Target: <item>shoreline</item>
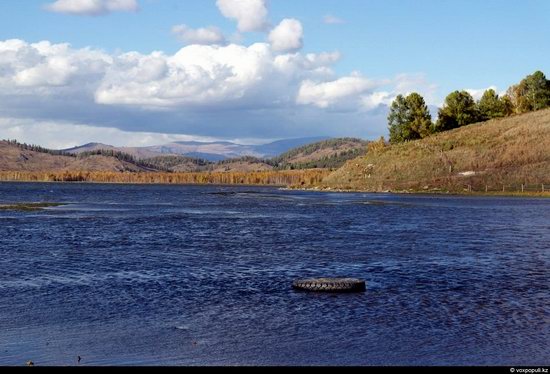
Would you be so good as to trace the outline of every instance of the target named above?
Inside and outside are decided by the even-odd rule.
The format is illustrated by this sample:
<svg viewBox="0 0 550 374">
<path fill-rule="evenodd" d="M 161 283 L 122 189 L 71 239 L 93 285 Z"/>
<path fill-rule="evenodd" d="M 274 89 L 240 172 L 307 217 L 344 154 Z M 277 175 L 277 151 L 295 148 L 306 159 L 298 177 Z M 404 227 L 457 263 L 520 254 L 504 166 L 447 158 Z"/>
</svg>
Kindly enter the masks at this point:
<svg viewBox="0 0 550 374">
<path fill-rule="evenodd" d="M 271 188 L 276 188 L 281 191 L 297 191 L 312 192 L 335 193 L 360 193 L 381 194 L 404 195 L 420 195 L 478 197 L 513 197 L 536 198 L 550 198 L 550 191 L 540 192 L 532 192 L 528 191 L 522 192 L 484 192 L 480 191 L 464 192 L 433 190 L 424 190 L 412 191 L 408 190 L 400 191 L 389 190 L 379 191 L 356 189 L 342 189 L 316 186 L 312 187 L 295 187 L 282 184 L 238 184 L 216 183 L 173 183 L 151 182 L 114 182 L 92 181 L 57 181 L 15 180 L 0 180 L 0 183 L 10 183 L 57 184 L 61 185 L 65 184 L 74 185 L 130 185 L 143 186 L 147 185 L 174 186 L 195 186 L 202 187 L 206 186 L 233 187 L 248 187 Z"/>
<path fill-rule="evenodd" d="M 381 194 L 404 195 L 425 195 L 448 196 L 467 196 L 492 197 L 490 196 L 499 197 L 509 197 L 550 198 L 550 191 L 540 192 L 532 192 L 528 191 L 524 192 L 499 192 L 495 191 L 491 192 L 475 191 L 469 192 L 467 191 L 463 192 L 436 190 L 420 190 L 416 191 L 404 190 L 389 190 L 379 191 L 356 189 L 323 188 L 317 187 L 308 188 L 300 187 L 294 188 L 292 187 L 286 187 L 281 190 L 292 190 L 314 192 L 341 193 L 360 193 Z"/>
<path fill-rule="evenodd" d="M 173 183 L 151 182 L 114 182 L 92 181 L 41 181 L 31 180 L 27 181 L 23 180 L 0 180 L 0 183 L 11 183 L 15 184 L 20 183 L 44 184 L 75 185 L 81 184 L 84 185 L 128 185 L 145 186 L 149 185 L 174 186 L 209 186 L 232 187 L 269 187 L 284 188 L 288 186 L 281 184 L 235 184 L 213 183 Z"/>
</svg>

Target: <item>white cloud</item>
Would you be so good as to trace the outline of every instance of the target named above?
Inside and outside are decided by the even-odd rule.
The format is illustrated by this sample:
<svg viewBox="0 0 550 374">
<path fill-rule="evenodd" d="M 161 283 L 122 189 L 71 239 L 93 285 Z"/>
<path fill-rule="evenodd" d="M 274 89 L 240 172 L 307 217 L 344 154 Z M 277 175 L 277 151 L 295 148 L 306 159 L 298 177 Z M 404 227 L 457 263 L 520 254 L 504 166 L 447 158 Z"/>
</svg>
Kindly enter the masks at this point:
<svg viewBox="0 0 550 374">
<path fill-rule="evenodd" d="M 302 48 L 303 44 L 303 28 L 300 22 L 295 19 L 285 19 L 269 33 L 268 38 L 274 50 L 280 52 L 296 51 Z"/>
<path fill-rule="evenodd" d="M 323 17 L 323 23 L 328 24 L 344 24 L 345 22 L 344 20 L 338 17 L 328 14 Z"/>
<path fill-rule="evenodd" d="M 363 107 L 367 110 L 372 110 L 380 106 L 384 105 L 389 106 L 396 97 L 391 93 L 383 91 L 375 92 L 369 95 L 363 96 L 361 98 L 361 102 Z"/>
<path fill-rule="evenodd" d="M 112 63 L 112 58 L 104 53 L 86 48 L 77 50 L 71 49 L 69 44 L 52 44 L 47 41 L 31 44 L 18 40 L 10 40 L 0 43 L 0 87 L 6 89 L 10 87 L 17 93 L 37 94 L 48 95 L 56 86 L 60 89 L 78 81 L 79 90 L 83 90 L 89 81 L 96 82 L 103 74 L 107 66 Z M 35 91 L 36 87 L 41 90 Z"/>
<path fill-rule="evenodd" d="M 341 77 L 334 72 L 333 66 L 341 57 L 339 52 L 307 53 L 275 53 L 269 43 L 258 43 L 247 46 L 234 44 L 220 45 L 187 45 L 173 55 L 158 51 L 146 54 L 136 52 L 110 53 L 90 48 L 73 48 L 68 44 L 54 44 L 47 41 L 32 44 L 21 40 L 0 41 L 0 118 L 28 118 L 37 123 L 82 123 L 94 127 L 118 128 L 123 131 L 188 134 L 195 136 L 273 138 L 324 135 L 366 136 L 370 134 L 378 138 L 385 118 L 385 107 L 398 92 L 418 87 L 428 93 L 430 86 L 425 77 L 404 75 L 391 79 L 373 80 L 356 73 Z M 75 131 L 92 136 L 81 128 L 75 126 Z"/>
<path fill-rule="evenodd" d="M 378 86 L 379 84 L 358 75 L 343 77 L 333 81 L 325 82 L 316 82 L 309 80 L 302 82 L 297 98 L 297 103 L 304 105 L 313 105 L 320 108 L 327 108 L 334 105 L 342 103 L 349 105 L 351 101 L 354 103 L 361 98 L 362 95 L 367 93 Z"/>
<path fill-rule="evenodd" d="M 77 15 L 89 15 L 93 16 L 104 15 L 113 12 L 135 12 L 140 8 L 136 0 L 58 0 L 54 2 L 46 5 L 46 9 L 53 12 Z"/>
<path fill-rule="evenodd" d="M 109 127 L 98 127 L 76 123 L 45 121 L 38 121 L 26 118 L 22 119 L 0 118 L 0 139 L 13 139 L 30 144 L 38 144 L 53 149 L 65 149 L 85 144 L 91 142 L 96 142 L 116 146 L 147 146 L 163 144 L 178 141 L 200 141 L 205 142 L 217 140 L 215 138 L 184 135 L 148 132 L 131 132 Z"/>
<path fill-rule="evenodd" d="M 340 53 L 302 54 L 280 54 L 274 55 L 269 44 L 257 43 L 247 47 L 235 44 L 223 45 L 188 45 L 172 56 L 157 51 L 147 55 L 134 52 L 111 55 L 101 51 L 87 48 L 75 50 L 67 44 L 52 44 L 48 42 L 29 43 L 19 40 L 0 41 L 0 96 L 20 97 L 21 101 L 36 98 L 43 100 L 83 100 L 82 105 L 97 104 L 112 106 L 129 106 L 144 109 L 178 110 L 185 108 L 222 106 L 227 107 L 252 106 L 262 108 L 294 103 L 301 82 L 306 79 L 331 79 L 334 74 L 331 67 L 340 57 Z"/>
<path fill-rule="evenodd" d="M 178 25 L 172 27 L 172 33 L 178 37 L 182 41 L 187 44 L 198 44 L 202 45 L 221 44 L 225 44 L 225 38 L 223 34 L 219 28 L 212 26 L 204 28 L 200 28 L 194 29 L 187 26 L 187 25 L 182 24 Z"/>
<path fill-rule="evenodd" d="M 267 18 L 268 12 L 265 0 L 217 0 L 216 4 L 224 17 L 236 20 L 238 24 L 238 30 L 241 32 L 264 31 L 267 27 Z"/>
<path fill-rule="evenodd" d="M 274 64 L 278 71 L 286 75 L 296 74 L 300 77 L 302 72 L 307 71 L 312 77 L 329 79 L 333 77 L 334 73 L 331 67 L 333 64 L 340 60 L 341 56 L 340 52 L 324 52 L 319 54 L 310 53 L 305 55 L 298 53 L 294 53 L 277 55 L 274 60 Z"/>
<path fill-rule="evenodd" d="M 110 66 L 95 96 L 98 103 L 112 105 L 136 105 L 154 107 L 162 107 L 208 105 L 242 99 L 255 85 L 264 83 L 263 78 L 270 68 L 271 55 L 268 46 L 264 44 L 257 44 L 247 47 L 231 44 L 227 46 L 211 46 L 191 45 L 183 48 L 173 56 L 155 56 L 162 60 L 167 68 L 163 73 L 144 81 L 138 79 L 149 65 L 146 61 L 152 57 L 135 53 L 118 56 L 114 64 Z"/>
</svg>

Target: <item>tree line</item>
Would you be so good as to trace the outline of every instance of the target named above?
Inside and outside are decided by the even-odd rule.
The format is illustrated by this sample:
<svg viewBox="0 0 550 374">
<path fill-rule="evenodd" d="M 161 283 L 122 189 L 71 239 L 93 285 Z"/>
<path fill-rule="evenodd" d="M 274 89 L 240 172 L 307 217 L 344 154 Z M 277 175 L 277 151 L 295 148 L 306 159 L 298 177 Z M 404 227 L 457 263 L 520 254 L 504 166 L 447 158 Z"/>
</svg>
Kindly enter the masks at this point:
<svg viewBox="0 0 550 374">
<path fill-rule="evenodd" d="M 388 117 L 388 125 L 390 136 L 390 143 L 394 144 L 412 140 L 421 139 L 435 133 L 446 131 L 474 123 L 544 109 L 550 107 L 550 82 L 540 70 L 526 77 L 518 84 L 511 86 L 503 96 L 499 96 L 493 89 L 487 89 L 477 103 L 468 91 L 454 91 L 447 96 L 443 105 L 438 111 L 438 119 L 434 122 L 423 97 L 417 93 L 412 93 L 406 96 L 398 95 L 391 105 Z"/>
<path fill-rule="evenodd" d="M 123 162 L 127 162 L 146 169 L 150 169 L 152 171 L 160 171 L 169 172 L 170 169 L 160 164 L 154 162 L 150 162 L 146 159 L 139 159 L 130 154 L 115 150 L 105 149 L 99 149 L 95 150 L 81 152 L 75 156 L 80 159 L 84 159 L 93 156 L 98 156 L 111 157 Z"/>
<path fill-rule="evenodd" d="M 42 153 L 46 153 L 51 155 L 62 156 L 73 157 L 77 157 L 73 154 L 62 150 L 54 150 L 39 146 L 40 145 L 29 144 L 25 143 L 21 143 L 14 139 L 2 140 L 11 145 L 16 146 L 21 149 L 26 150 Z"/>
</svg>

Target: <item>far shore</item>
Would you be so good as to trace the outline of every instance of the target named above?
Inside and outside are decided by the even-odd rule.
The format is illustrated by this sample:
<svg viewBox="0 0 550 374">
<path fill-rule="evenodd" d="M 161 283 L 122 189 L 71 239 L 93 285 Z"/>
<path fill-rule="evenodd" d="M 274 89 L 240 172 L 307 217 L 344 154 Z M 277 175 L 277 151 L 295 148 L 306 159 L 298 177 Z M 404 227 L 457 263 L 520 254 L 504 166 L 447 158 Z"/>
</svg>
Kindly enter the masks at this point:
<svg viewBox="0 0 550 374">
<path fill-rule="evenodd" d="M 299 187 L 286 187 L 281 190 L 286 190 L 333 193 L 359 193 L 380 194 L 411 195 L 462 196 L 473 196 L 488 197 L 492 196 L 497 197 L 531 197 L 550 198 L 550 191 L 540 192 L 526 191 L 522 192 L 518 191 L 514 192 L 515 191 L 491 191 L 487 192 L 481 191 L 444 191 L 439 189 L 425 190 L 388 190 L 378 191 L 359 189 L 342 189 L 326 187 L 320 187 L 315 186 L 307 188 Z"/>
<path fill-rule="evenodd" d="M 287 185 L 283 184 L 240 184 L 218 183 L 179 183 L 157 182 L 114 182 L 92 181 L 48 181 L 26 180 L 0 180 L 0 183 L 23 184 L 48 184 L 71 185 L 76 185 L 80 184 L 87 185 L 129 185 L 144 186 L 148 185 L 155 186 L 153 185 L 172 186 L 208 186 L 231 187 L 263 187 L 267 188 L 271 187 L 278 188 L 282 190 L 286 190 L 289 189 Z"/>
<path fill-rule="evenodd" d="M 522 192 L 518 191 L 491 191 L 487 192 L 481 191 L 446 191 L 438 189 L 422 190 L 388 190 L 378 191 L 359 189 L 343 189 L 315 186 L 310 186 L 306 187 L 298 185 L 294 186 L 290 186 L 282 184 L 226 183 L 187 183 L 153 182 L 123 182 L 101 181 L 48 181 L 26 180 L 0 180 L 0 183 L 11 183 L 15 184 L 22 183 L 45 184 L 68 184 L 113 185 L 137 185 L 141 186 L 146 185 L 181 186 L 196 186 L 203 187 L 208 186 L 217 187 L 253 187 L 276 188 L 282 191 L 301 191 L 312 192 L 335 193 L 358 193 L 381 194 L 408 195 L 460 196 L 485 197 L 515 197 L 538 198 L 550 198 L 550 191 L 540 192 L 526 191 Z"/>
</svg>

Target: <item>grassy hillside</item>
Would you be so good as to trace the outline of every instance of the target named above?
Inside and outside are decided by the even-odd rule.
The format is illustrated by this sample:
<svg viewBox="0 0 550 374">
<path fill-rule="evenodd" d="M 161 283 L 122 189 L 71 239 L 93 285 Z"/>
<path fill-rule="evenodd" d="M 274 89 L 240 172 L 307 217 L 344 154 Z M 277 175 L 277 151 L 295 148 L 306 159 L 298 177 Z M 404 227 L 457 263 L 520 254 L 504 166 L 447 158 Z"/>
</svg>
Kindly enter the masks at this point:
<svg viewBox="0 0 550 374">
<path fill-rule="evenodd" d="M 464 190 L 481 191 L 489 190 L 498 191 L 508 186 L 525 184 L 538 185 L 546 183 L 550 189 L 550 109 L 466 126 L 420 140 L 390 146 L 374 143 L 370 145 L 367 155 L 348 162 L 341 168 L 324 179 L 321 185 L 326 188 L 353 189 L 371 191 L 405 191 L 438 190 L 459 192 Z"/>
<path fill-rule="evenodd" d="M 59 170 L 68 167 L 75 159 L 74 157 L 50 154 L 45 152 L 38 152 L 4 141 L 0 141 L 0 171 L 16 170 L 27 171 L 34 171 L 49 170 Z"/>
</svg>

